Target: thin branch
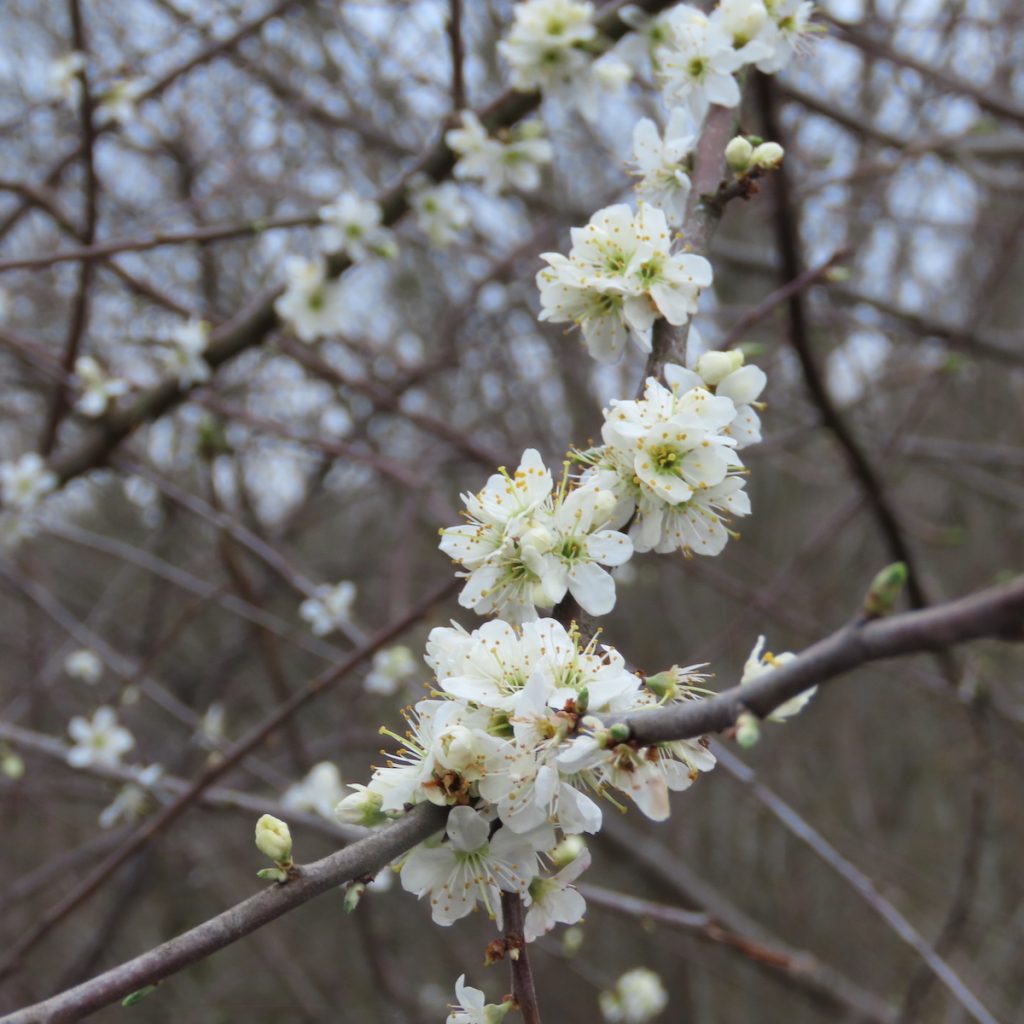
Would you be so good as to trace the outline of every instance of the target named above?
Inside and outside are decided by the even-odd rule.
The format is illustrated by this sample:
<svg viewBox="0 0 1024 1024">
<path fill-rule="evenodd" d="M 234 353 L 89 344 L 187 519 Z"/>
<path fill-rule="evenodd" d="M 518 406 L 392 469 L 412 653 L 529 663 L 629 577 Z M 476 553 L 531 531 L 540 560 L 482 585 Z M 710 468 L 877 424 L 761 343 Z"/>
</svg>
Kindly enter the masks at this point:
<svg viewBox="0 0 1024 1024">
<path fill-rule="evenodd" d="M 732 348 L 751 329 L 772 313 L 776 308 L 825 278 L 834 265 L 848 255 L 848 250 L 840 249 L 818 265 L 805 271 L 768 295 L 758 304 L 740 317 L 717 347 L 723 349 Z"/>
<path fill-rule="evenodd" d="M 542 1024 L 533 976 L 524 935 L 524 903 L 519 893 L 502 891 L 501 900 L 505 932 L 505 954 L 510 962 L 513 998 L 525 1024 Z"/>
<path fill-rule="evenodd" d="M 82 237 L 86 246 L 91 245 L 96 233 L 99 186 L 94 155 L 96 132 L 94 122 L 94 105 L 86 68 L 82 67 L 77 74 L 80 94 L 79 111 L 81 138 L 80 150 L 84 169 L 84 222 Z M 79 267 L 77 283 L 61 363 L 65 375 L 70 375 L 74 369 L 83 335 L 88 321 L 90 288 L 94 273 L 94 265 L 84 261 Z M 56 443 L 61 422 L 68 408 L 68 388 L 66 380 L 61 380 L 55 386 L 44 424 L 39 450 L 44 456 L 49 455 Z M 88 54 L 87 40 L 80 0 L 69 0 L 73 50 L 84 55 Z"/>
<path fill-rule="evenodd" d="M 812 953 L 768 944 L 757 938 L 723 926 L 710 913 L 690 911 L 631 896 L 589 884 L 582 884 L 577 887 L 590 906 L 599 907 L 618 915 L 638 918 L 685 932 L 707 942 L 733 949 L 758 967 L 832 1009 L 850 1013 L 856 1019 L 877 1024 L 896 1024 L 896 1012 L 875 995 L 855 985 L 819 961 Z"/>
<path fill-rule="evenodd" d="M 464 56 L 462 30 L 463 9 L 462 0 L 449 0 L 448 32 L 451 50 L 451 65 L 452 69 L 451 80 L 452 110 L 455 115 L 466 106 L 465 84 L 464 77 Z"/>
<path fill-rule="evenodd" d="M 720 766 L 731 775 L 749 787 L 759 802 L 794 835 L 806 844 L 841 877 L 890 928 L 901 940 L 918 954 L 931 973 L 942 982 L 967 1013 L 980 1024 L 999 1024 L 994 1015 L 986 1008 L 949 965 L 900 911 L 877 890 L 872 880 L 841 854 L 815 829 L 773 791 L 758 781 L 755 772 L 718 743 L 714 748 Z"/>
<path fill-rule="evenodd" d="M 602 715 L 605 724 L 623 723 L 628 726 L 630 739 L 641 746 L 728 730 L 745 710 L 763 719 L 788 699 L 866 663 L 919 652 L 940 650 L 971 640 L 987 638 L 1024 643 L 1024 576 L 1006 584 L 989 588 L 972 595 L 925 609 L 874 620 L 857 619 L 803 651 L 793 660 L 750 683 L 737 686 L 708 699 L 624 715 Z"/>
</svg>

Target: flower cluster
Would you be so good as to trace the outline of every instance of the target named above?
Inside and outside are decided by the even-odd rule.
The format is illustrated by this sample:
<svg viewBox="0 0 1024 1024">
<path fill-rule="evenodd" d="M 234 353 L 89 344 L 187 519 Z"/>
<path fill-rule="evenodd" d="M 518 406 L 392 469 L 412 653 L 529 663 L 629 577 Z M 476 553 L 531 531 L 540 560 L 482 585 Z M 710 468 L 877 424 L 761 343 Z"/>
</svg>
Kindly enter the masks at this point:
<svg viewBox="0 0 1024 1024">
<path fill-rule="evenodd" d="M 665 384 L 648 377 L 642 400 L 615 400 L 605 412 L 601 447 L 578 453 L 578 460 L 587 467 L 582 477 L 584 486 L 595 485 L 614 494 L 617 505 L 610 522 L 616 527 L 631 523 L 629 534 L 637 552 L 720 554 L 730 535 L 725 524 L 731 516 L 743 516 L 751 511 L 738 450 L 760 440 L 760 421 L 754 405 L 766 382 L 764 373 L 756 366 L 744 366 L 741 351 L 706 353 L 694 371 L 670 363 L 664 370 Z"/>
<path fill-rule="evenodd" d="M 668 792 L 683 789 L 716 762 L 702 742 L 686 740 L 639 748 L 595 726 L 586 713 L 624 713 L 669 702 L 697 699 L 698 675 L 689 669 L 676 670 L 673 691 L 649 689 L 613 648 L 582 642 L 578 631 L 546 618 L 517 627 L 496 619 L 469 633 L 457 626 L 435 628 L 429 636 L 426 659 L 436 676 L 436 696 L 418 703 L 407 716 L 409 730 L 386 765 L 376 769 L 368 786 L 358 786 L 336 809 L 342 821 L 375 825 L 421 801 L 453 806 L 445 831 L 417 847 L 403 861 L 400 878 L 405 889 L 430 900 L 433 919 L 449 925 L 481 904 L 491 917 L 500 918 L 500 892 L 517 892 L 526 904 L 526 938 L 541 936 L 559 922 L 570 924 L 580 919 L 586 906 L 572 884 L 590 862 L 586 849 L 576 850 L 574 859 L 554 858 L 559 832 L 569 836 L 599 831 L 603 814 L 596 799 L 616 791 L 632 799 L 645 814 L 660 821 L 668 815 Z"/>
<path fill-rule="evenodd" d="M 105 369 L 94 357 L 86 355 L 77 357 L 74 366 L 74 374 L 81 393 L 74 406 L 82 415 L 93 418 L 103 416 L 112 402 L 129 391 L 129 386 L 127 382 L 118 378 Z"/>
<path fill-rule="evenodd" d="M 462 111 L 461 116 L 461 127 L 449 130 L 445 136 L 446 145 L 460 157 L 454 169 L 454 176 L 460 180 L 479 181 L 487 194 L 495 195 L 510 189 L 534 191 L 540 183 L 540 167 L 552 161 L 553 151 L 551 143 L 540 137 L 541 127 L 535 122 L 530 122 L 511 130 L 500 132 L 497 137 L 491 136 L 473 111 Z"/>
<path fill-rule="evenodd" d="M 321 235 L 324 250 L 329 253 L 343 252 L 354 263 L 373 255 L 393 257 L 397 251 L 389 230 L 381 226 L 382 212 L 380 206 L 375 201 L 362 198 L 351 192 L 344 192 L 333 202 L 322 207 L 319 212 L 320 218 L 324 225 Z"/>
<path fill-rule="evenodd" d="M 618 505 L 614 494 L 596 485 L 568 489 L 566 479 L 556 491 L 551 474 L 535 449 L 528 449 L 514 475 L 502 470 L 490 478 L 480 493 L 462 495 L 469 522 L 442 530 L 441 549 L 463 567 L 466 581 L 459 603 L 482 614 L 494 613 L 511 622 L 522 622 L 536 617 L 536 607 L 551 608 L 570 593 L 584 611 L 596 616 L 608 613 L 615 604 L 615 582 L 605 568 L 620 565 L 631 557 L 634 548 L 628 537 L 608 526 Z"/>
<path fill-rule="evenodd" d="M 558 253 L 545 253 L 540 257 L 550 265 L 537 274 L 542 310 L 539 318 L 556 323 L 571 322 L 580 326 L 584 342 L 593 357 L 605 363 L 619 359 L 629 338 L 644 352 L 651 352 L 654 320 L 663 316 L 671 325 L 684 325 L 696 310 L 699 291 L 712 283 L 712 269 L 705 257 L 671 250 L 672 240 L 665 212 L 643 202 L 635 213 L 627 204 L 619 204 L 597 211 L 585 227 L 572 229 L 573 246 L 568 257 Z"/>
<path fill-rule="evenodd" d="M 299 609 L 300 617 L 309 624 L 312 633 L 316 636 L 326 636 L 338 629 L 350 625 L 352 621 L 352 608 L 356 595 L 356 585 L 350 581 L 342 581 L 335 585 L 324 584 L 316 587 L 314 594 L 303 601 Z"/>
</svg>

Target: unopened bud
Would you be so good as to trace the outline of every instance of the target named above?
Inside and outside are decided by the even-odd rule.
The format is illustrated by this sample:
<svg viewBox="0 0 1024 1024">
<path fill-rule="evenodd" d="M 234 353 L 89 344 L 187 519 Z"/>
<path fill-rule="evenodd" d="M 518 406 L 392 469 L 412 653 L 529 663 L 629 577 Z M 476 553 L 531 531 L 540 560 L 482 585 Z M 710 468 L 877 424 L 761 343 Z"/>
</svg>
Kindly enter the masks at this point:
<svg viewBox="0 0 1024 1024">
<path fill-rule="evenodd" d="M 563 936 L 562 945 L 562 951 L 565 956 L 572 957 L 576 955 L 582 946 L 584 938 L 584 934 L 583 929 L 575 926 L 566 930 Z"/>
<path fill-rule="evenodd" d="M 383 823 L 388 820 L 386 815 L 381 811 L 382 801 L 382 796 L 362 785 L 354 784 L 349 787 L 355 791 L 341 800 L 335 807 L 335 815 L 341 822 L 368 827 L 372 827 Z"/>
<path fill-rule="evenodd" d="M 711 351 L 704 353 L 697 361 L 697 372 L 708 386 L 717 386 L 723 379 L 736 370 L 743 366 L 745 357 L 742 351 L 734 349 L 726 351 Z"/>
<path fill-rule="evenodd" d="M 445 729 L 438 738 L 435 754 L 438 763 L 452 771 L 461 772 L 478 758 L 477 742 L 472 730 L 460 725 L 452 725 Z"/>
<path fill-rule="evenodd" d="M 902 562 L 896 562 L 881 570 L 874 578 L 867 592 L 864 603 L 864 614 L 871 618 L 881 617 L 891 613 L 907 581 L 908 571 L 906 564 Z"/>
<path fill-rule="evenodd" d="M 11 752 L 6 752 L 0 761 L 0 771 L 2 771 L 3 775 L 12 780 L 19 780 L 24 774 L 25 769 L 23 760 L 17 753 Z"/>
<path fill-rule="evenodd" d="M 589 689 L 583 686 L 578 692 L 575 702 L 576 710 L 581 714 L 586 713 L 589 705 Z"/>
<path fill-rule="evenodd" d="M 574 834 L 566 837 L 551 851 L 550 858 L 555 868 L 562 868 L 578 858 L 587 848 L 586 843 L 582 837 Z"/>
<path fill-rule="evenodd" d="M 520 540 L 520 548 L 529 548 L 543 554 L 551 550 L 554 544 L 554 536 L 545 526 L 534 526 L 524 532 Z"/>
<path fill-rule="evenodd" d="M 773 170 L 780 166 L 784 157 L 784 148 L 776 142 L 765 142 L 755 148 L 750 159 L 754 165 L 765 170 Z"/>
<path fill-rule="evenodd" d="M 758 718 L 750 712 L 743 712 L 739 717 L 736 724 L 736 740 L 743 748 L 750 748 L 758 742 L 760 737 L 760 730 Z"/>
<path fill-rule="evenodd" d="M 748 140 L 741 136 L 735 136 L 727 145 L 725 149 L 725 160 L 730 169 L 739 174 L 746 172 L 750 168 L 754 148 Z"/>
<path fill-rule="evenodd" d="M 258 849 L 266 856 L 280 866 L 291 866 L 292 840 L 288 825 L 283 821 L 265 813 L 257 822 L 255 833 L 255 842 Z"/>
<path fill-rule="evenodd" d="M 630 736 L 630 731 L 629 726 L 624 723 L 616 723 L 609 728 L 607 732 L 612 741 L 619 743 L 627 741 Z"/>
<path fill-rule="evenodd" d="M 347 888 L 344 895 L 343 905 L 345 913 L 351 914 L 357 907 L 367 886 L 361 882 L 353 882 Z"/>
</svg>

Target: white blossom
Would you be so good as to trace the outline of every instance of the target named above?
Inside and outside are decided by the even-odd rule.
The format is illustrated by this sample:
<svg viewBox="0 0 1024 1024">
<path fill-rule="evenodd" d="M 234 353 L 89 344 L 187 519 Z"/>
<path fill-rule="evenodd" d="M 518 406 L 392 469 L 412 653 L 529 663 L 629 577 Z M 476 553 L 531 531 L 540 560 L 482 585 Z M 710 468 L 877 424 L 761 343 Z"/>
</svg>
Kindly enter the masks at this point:
<svg viewBox="0 0 1024 1024">
<path fill-rule="evenodd" d="M 554 844 L 551 828 L 545 827 L 525 835 L 518 835 L 502 827 L 491 837 L 489 820 L 472 808 L 458 805 L 449 814 L 445 831 L 445 840 L 417 846 L 407 857 L 401 868 L 400 879 L 404 889 L 420 897 L 429 894 L 433 920 L 439 925 L 449 925 L 470 913 L 480 900 L 492 918 L 500 913 L 500 891 L 528 894 L 530 880 L 537 874 L 538 852 Z"/>
<path fill-rule="evenodd" d="M 290 255 L 285 261 L 285 270 L 288 280 L 286 291 L 275 300 L 274 309 L 302 342 L 310 342 L 339 331 L 346 320 L 342 287 L 338 280 L 326 280 L 326 265 L 323 258 L 312 260 Z"/>
<path fill-rule="evenodd" d="M 618 204 L 596 212 L 586 227 L 571 229 L 573 245 L 568 257 L 553 252 L 540 255 L 550 266 L 537 274 L 542 310 L 539 318 L 556 323 L 573 322 L 580 326 L 587 348 L 596 359 L 608 362 L 618 360 L 630 336 L 643 352 L 650 352 L 653 323 L 661 315 L 672 325 L 683 325 L 696 310 L 699 290 L 712 284 L 711 265 L 702 256 L 671 252 L 672 237 L 663 211 L 644 203 L 635 214 L 628 205 Z"/>
<path fill-rule="evenodd" d="M 313 766 L 302 780 L 291 785 L 282 796 L 282 805 L 289 809 L 313 812 L 329 820 L 334 820 L 336 806 L 345 795 L 339 770 L 333 763 L 325 761 Z"/>
<path fill-rule="evenodd" d="M 116 79 L 100 98 L 97 107 L 97 121 L 101 124 L 116 123 L 123 127 L 134 121 L 137 115 L 137 104 L 145 90 L 144 82 L 137 78 L 125 77 Z"/>
<path fill-rule="evenodd" d="M 612 990 L 600 992 L 599 1004 L 602 1015 L 607 1024 L 646 1024 L 660 1014 L 668 1005 L 668 996 L 659 976 L 648 968 L 638 967 L 626 972 L 620 977 Z"/>
<path fill-rule="evenodd" d="M 463 973 L 458 979 L 455 985 L 456 1002 L 446 1020 L 446 1024 L 500 1024 L 512 1006 L 512 1002 L 504 1001 L 500 1004 L 487 1004 L 482 991 L 465 984 L 465 976 Z"/>
<path fill-rule="evenodd" d="M 632 555 L 632 543 L 625 535 L 606 528 L 616 509 L 616 496 L 594 486 L 554 492 L 552 478 L 535 449 L 526 450 L 514 477 L 503 471 L 491 477 L 482 492 L 462 495 L 469 524 L 443 529 L 440 548 L 465 569 L 466 586 L 460 595 L 460 604 L 481 614 L 496 612 L 515 623 L 536 618 L 536 606 L 550 608 L 570 593 L 585 611 L 594 615 L 608 614 L 615 604 L 614 580 L 604 567 L 620 565 Z"/>
<path fill-rule="evenodd" d="M 330 253 L 343 252 L 355 263 L 370 255 L 393 256 L 397 251 L 390 231 L 381 225 L 382 213 L 379 204 L 372 200 L 362 198 L 352 192 L 345 192 L 331 203 L 320 208 L 319 217 L 325 225 L 320 234 L 325 251 Z"/>
<path fill-rule="evenodd" d="M 796 660 L 796 655 L 790 652 L 783 652 L 777 655 L 764 650 L 766 641 L 764 636 L 759 636 L 754 648 L 745 663 L 740 685 L 746 685 L 764 676 L 779 667 Z M 783 722 L 800 712 L 813 697 L 818 689 L 814 686 L 786 701 L 776 708 L 767 717 L 769 721 Z"/>
<path fill-rule="evenodd" d="M 658 68 L 658 78 L 666 105 L 670 108 L 680 106 L 686 108 L 696 123 L 703 120 L 711 103 L 729 108 L 737 106 L 740 100 L 740 88 L 733 74 L 743 65 L 743 57 L 734 49 L 732 37 L 723 26 L 700 11 L 687 5 L 680 5 L 669 11 L 668 39 L 657 48 L 655 55 Z"/>
<path fill-rule="evenodd" d="M 99 814 L 98 823 L 103 828 L 109 828 L 121 821 L 130 823 L 143 817 L 150 807 L 152 801 L 150 790 L 163 773 L 162 765 L 154 764 L 137 773 L 137 781 L 128 783 L 120 789 L 114 800 Z"/>
<path fill-rule="evenodd" d="M 210 324 L 197 318 L 191 318 L 187 321 L 176 325 L 167 338 L 161 350 L 161 358 L 163 369 L 177 380 L 180 387 L 185 388 L 207 381 L 212 371 L 204 356 L 209 347 Z"/>
<path fill-rule="evenodd" d="M 680 163 L 693 151 L 697 137 L 692 119 L 683 107 L 672 110 L 663 138 L 653 120 L 641 118 L 634 128 L 633 136 L 634 172 L 641 177 L 635 188 L 639 196 L 664 212 L 669 227 L 679 227 L 685 218 L 686 206 L 691 189 L 690 177 Z"/>
<path fill-rule="evenodd" d="M 81 93 L 81 73 L 86 65 L 85 55 L 77 50 L 53 59 L 47 68 L 47 97 L 54 100 L 59 100 L 73 107 L 78 105 Z"/>
<path fill-rule="evenodd" d="M 470 220 L 469 211 L 457 186 L 451 182 L 433 184 L 426 176 L 419 175 L 410 183 L 409 202 L 415 215 L 417 227 L 426 234 L 431 243 L 438 248 L 445 248 L 455 241 L 459 233 L 469 225 Z"/>
<path fill-rule="evenodd" d="M 67 752 L 68 764 L 76 768 L 84 768 L 92 766 L 113 767 L 118 765 L 123 754 L 133 747 L 135 743 L 133 736 L 127 729 L 119 725 L 115 711 L 106 705 L 97 709 L 91 719 L 80 716 L 73 717 L 69 722 L 68 731 L 75 743 Z"/>
<path fill-rule="evenodd" d="M 446 145 L 459 156 L 453 175 L 458 179 L 480 182 L 485 192 L 495 195 L 510 189 L 534 191 L 540 183 L 540 167 L 551 162 L 553 152 L 551 144 L 539 136 L 540 128 L 534 121 L 517 128 L 504 129 L 495 137 L 489 135 L 475 113 L 467 110 L 461 112 L 461 127 L 449 130 L 445 136 Z"/>
<path fill-rule="evenodd" d="M 591 854 L 585 849 L 550 879 L 538 875 L 531 883 L 529 892 L 531 900 L 524 922 L 524 937 L 527 942 L 533 941 L 552 930 L 556 923 L 571 925 L 581 920 L 586 910 L 585 900 L 572 884 L 590 865 Z"/>
<path fill-rule="evenodd" d="M 536 89 L 573 102 L 572 92 L 586 78 L 591 60 L 591 51 L 597 32 L 593 22 L 594 7 L 592 3 L 575 0 L 527 0 L 514 8 L 514 23 L 507 38 L 498 43 L 498 49 L 511 66 L 513 87 L 525 91 Z"/>
<path fill-rule="evenodd" d="M 55 489 L 58 483 L 58 478 L 47 466 L 42 456 L 33 452 L 24 454 L 17 460 L 0 463 L 0 496 L 4 505 L 23 512 L 32 509 L 47 495 Z"/>
<path fill-rule="evenodd" d="M 352 623 L 352 608 L 356 594 L 356 585 L 350 581 L 342 581 L 334 585 L 325 584 L 316 587 L 313 595 L 302 602 L 299 609 L 300 618 L 309 623 L 312 633 L 316 636 L 325 636 L 338 629 Z"/>
<path fill-rule="evenodd" d="M 768 47 L 769 55 L 756 61 L 758 69 L 767 74 L 780 72 L 803 46 L 813 30 L 810 20 L 814 10 L 813 3 L 808 0 L 764 0 L 769 17 L 763 28 L 759 37 Z"/>
<path fill-rule="evenodd" d="M 363 686 L 367 692 L 390 697 L 397 692 L 401 683 L 415 673 L 416 662 L 409 648 L 403 645 L 393 645 L 377 652 L 373 657 L 371 668 L 364 679 Z"/>
<path fill-rule="evenodd" d="M 735 451 L 739 441 L 728 432 L 736 424 L 737 410 L 732 398 L 709 391 L 699 374 L 670 363 L 664 372 L 668 387 L 649 377 L 642 400 L 614 401 L 606 411 L 602 435 L 605 446 L 580 456 L 593 467 L 584 474 L 584 479 L 613 492 L 619 501 L 612 523 L 632 521 L 630 535 L 637 551 L 683 551 L 709 555 L 719 554 L 729 537 L 723 522 L 730 515 L 746 515 L 750 506 L 743 492 L 742 463 Z"/>
<path fill-rule="evenodd" d="M 103 415 L 113 400 L 127 393 L 129 389 L 128 383 L 112 375 L 92 356 L 81 356 L 76 359 L 74 370 L 76 381 L 82 392 L 74 407 L 85 416 L 95 418 Z"/>
<path fill-rule="evenodd" d="M 71 677 L 91 685 L 99 681 L 103 671 L 103 663 L 97 654 L 89 649 L 82 648 L 71 652 L 65 659 L 63 666 L 66 673 Z"/>
</svg>

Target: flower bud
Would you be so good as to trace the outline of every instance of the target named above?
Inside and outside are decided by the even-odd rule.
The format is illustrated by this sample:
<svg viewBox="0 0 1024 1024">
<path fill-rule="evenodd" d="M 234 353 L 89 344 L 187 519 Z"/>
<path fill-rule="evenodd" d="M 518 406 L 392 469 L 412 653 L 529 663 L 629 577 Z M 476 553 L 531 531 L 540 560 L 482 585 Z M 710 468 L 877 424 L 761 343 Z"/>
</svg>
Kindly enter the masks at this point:
<svg viewBox="0 0 1024 1024">
<path fill-rule="evenodd" d="M 784 157 L 784 148 L 776 142 L 765 142 L 754 149 L 751 160 L 754 165 L 765 170 L 773 170 L 780 166 Z"/>
<path fill-rule="evenodd" d="M 903 589 L 908 577 L 908 569 L 904 562 L 896 562 L 882 569 L 874 578 L 867 592 L 864 603 L 864 612 L 868 617 L 877 618 L 891 613 Z"/>
<path fill-rule="evenodd" d="M 725 160 L 730 169 L 739 174 L 746 172 L 750 168 L 754 148 L 748 140 L 741 136 L 735 136 L 727 145 L 725 149 Z"/>
<path fill-rule="evenodd" d="M 610 518 L 616 507 L 618 500 L 612 492 L 602 488 L 597 490 L 593 499 L 593 513 L 594 521 L 598 523 L 605 522 Z"/>
<path fill-rule="evenodd" d="M 255 834 L 255 842 L 258 849 L 271 860 L 280 865 L 287 865 L 291 863 L 292 841 L 288 825 L 283 821 L 265 813 L 257 822 Z"/>
<path fill-rule="evenodd" d="M 443 730 L 438 738 L 435 754 L 437 761 L 444 767 L 460 773 L 478 758 L 478 754 L 476 739 L 472 731 L 464 726 L 452 725 Z"/>
<path fill-rule="evenodd" d="M 520 539 L 520 546 L 524 549 L 529 548 L 540 554 L 549 552 L 554 544 L 554 536 L 546 527 L 538 525 L 532 527 L 525 532 Z"/>
<path fill-rule="evenodd" d="M 3 775 L 12 780 L 19 780 L 24 774 L 25 769 L 23 760 L 17 753 L 11 752 L 5 752 L 0 759 L 0 771 L 2 771 Z"/>
<path fill-rule="evenodd" d="M 602 88 L 612 90 L 622 89 L 632 79 L 632 70 L 629 65 L 622 61 L 607 56 L 595 62 L 592 66 L 592 71 L 595 79 Z"/>
<path fill-rule="evenodd" d="M 353 784 L 348 787 L 355 791 L 344 798 L 335 806 L 335 815 L 341 822 L 368 827 L 372 827 L 383 823 L 389 819 L 381 810 L 383 796 L 361 785 Z"/>
<path fill-rule="evenodd" d="M 574 834 L 565 837 L 550 853 L 550 858 L 555 868 L 562 868 L 578 858 L 587 848 L 585 840 L 579 835 Z"/>
<path fill-rule="evenodd" d="M 583 929 L 575 926 L 567 929 L 563 934 L 562 949 L 563 954 L 568 957 L 572 957 L 576 955 L 582 946 L 584 938 L 584 934 Z"/>
<path fill-rule="evenodd" d="M 343 906 L 345 913 L 350 914 L 356 909 L 366 888 L 365 883 L 359 882 L 353 882 L 347 888 L 344 895 Z"/>
<path fill-rule="evenodd" d="M 740 746 L 747 748 L 754 746 L 760 738 L 759 722 L 756 716 L 749 712 L 743 712 L 739 717 L 736 724 L 736 739 Z"/>
<path fill-rule="evenodd" d="M 735 349 L 727 351 L 711 351 L 704 353 L 697 361 L 697 372 L 708 386 L 716 386 L 728 375 L 744 365 L 744 356 L 743 352 Z"/>
</svg>

